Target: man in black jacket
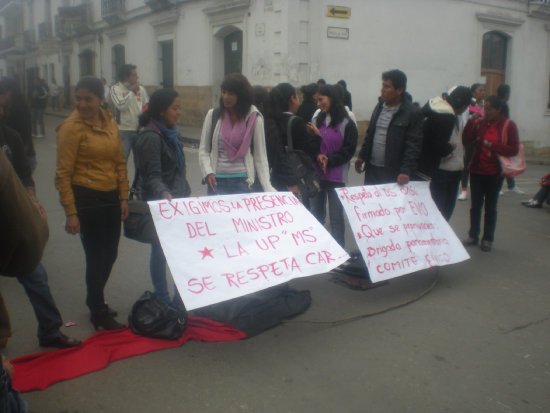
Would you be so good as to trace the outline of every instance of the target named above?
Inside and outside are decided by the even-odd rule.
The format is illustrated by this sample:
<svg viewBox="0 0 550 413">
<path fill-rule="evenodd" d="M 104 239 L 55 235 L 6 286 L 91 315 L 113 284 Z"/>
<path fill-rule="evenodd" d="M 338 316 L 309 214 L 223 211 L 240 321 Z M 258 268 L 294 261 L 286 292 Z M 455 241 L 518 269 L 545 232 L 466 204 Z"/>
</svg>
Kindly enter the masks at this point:
<svg viewBox="0 0 550 413">
<path fill-rule="evenodd" d="M 374 110 L 366 135 L 365 140 L 355 164 L 355 168 L 358 173 L 365 171 L 365 185 L 382 184 L 396 182 L 401 185 L 408 183 L 415 173 L 422 146 L 422 118 L 419 110 L 414 106 L 406 94 L 406 74 L 399 70 L 393 70 L 382 73 L 382 86 L 380 102 Z"/>
</svg>

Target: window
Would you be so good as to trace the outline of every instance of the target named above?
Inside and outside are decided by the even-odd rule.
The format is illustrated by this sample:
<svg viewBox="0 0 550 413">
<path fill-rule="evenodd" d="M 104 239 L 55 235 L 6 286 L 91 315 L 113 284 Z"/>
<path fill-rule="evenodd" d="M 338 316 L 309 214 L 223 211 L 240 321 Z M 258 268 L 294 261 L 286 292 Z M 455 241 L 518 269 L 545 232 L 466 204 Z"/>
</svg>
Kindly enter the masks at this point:
<svg viewBox="0 0 550 413">
<path fill-rule="evenodd" d="M 118 80 L 118 71 L 125 63 L 125 48 L 122 44 L 118 44 L 113 46 L 111 51 L 112 63 L 112 76 L 114 80 Z"/>
<path fill-rule="evenodd" d="M 502 33 L 492 31 L 483 35 L 482 58 L 482 67 L 485 69 L 492 69 L 505 70 L 507 55 L 507 39 Z"/>
</svg>

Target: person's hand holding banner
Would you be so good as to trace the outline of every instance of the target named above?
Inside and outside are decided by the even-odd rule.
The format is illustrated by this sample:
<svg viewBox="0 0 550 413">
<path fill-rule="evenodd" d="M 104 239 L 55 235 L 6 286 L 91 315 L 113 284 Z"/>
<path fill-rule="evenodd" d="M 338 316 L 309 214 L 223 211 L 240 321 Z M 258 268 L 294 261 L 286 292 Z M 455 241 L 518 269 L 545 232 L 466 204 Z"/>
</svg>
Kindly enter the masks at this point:
<svg viewBox="0 0 550 413">
<path fill-rule="evenodd" d="M 302 204 L 290 192 L 277 192 L 203 197 L 153 201 L 148 203 L 163 250 L 178 290 L 188 310 L 238 297 L 301 277 L 327 272 L 346 261 L 349 256 Z"/>
</svg>

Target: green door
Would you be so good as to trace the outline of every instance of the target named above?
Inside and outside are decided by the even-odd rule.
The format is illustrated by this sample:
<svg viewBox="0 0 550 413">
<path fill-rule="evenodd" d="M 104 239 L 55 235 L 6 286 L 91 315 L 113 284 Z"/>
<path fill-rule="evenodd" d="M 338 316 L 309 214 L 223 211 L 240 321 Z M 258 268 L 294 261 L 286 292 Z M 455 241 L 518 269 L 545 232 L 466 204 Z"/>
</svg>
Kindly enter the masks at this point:
<svg viewBox="0 0 550 413">
<path fill-rule="evenodd" d="M 224 71 L 225 75 L 232 73 L 242 73 L 242 31 L 235 31 L 224 38 Z"/>
</svg>

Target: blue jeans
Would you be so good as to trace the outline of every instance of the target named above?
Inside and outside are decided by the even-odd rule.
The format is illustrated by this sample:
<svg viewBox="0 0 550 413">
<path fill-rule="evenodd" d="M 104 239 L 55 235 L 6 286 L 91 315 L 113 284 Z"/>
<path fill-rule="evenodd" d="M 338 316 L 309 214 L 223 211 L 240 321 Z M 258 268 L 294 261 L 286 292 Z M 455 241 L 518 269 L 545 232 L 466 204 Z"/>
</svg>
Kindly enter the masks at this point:
<svg viewBox="0 0 550 413">
<path fill-rule="evenodd" d="M 208 195 L 225 195 L 247 193 L 251 193 L 253 189 L 251 189 L 246 181 L 247 178 L 241 177 L 243 178 L 216 178 L 217 186 L 214 193 L 208 185 L 207 192 Z"/>
<path fill-rule="evenodd" d="M 37 130 L 37 124 L 39 125 L 40 129 L 40 134 L 45 136 L 44 117 L 43 119 L 45 109 L 41 109 L 33 108 L 32 111 L 32 132 L 34 136 L 38 135 Z"/>
<path fill-rule="evenodd" d="M 158 241 L 152 244 L 151 243 L 150 271 L 154 292 L 167 302 L 171 302 L 168 291 L 166 276 L 166 260 L 160 243 Z"/>
<path fill-rule="evenodd" d="M 60 335 L 59 328 L 62 324 L 62 318 L 51 294 L 47 279 L 47 273 L 41 263 L 32 272 L 18 276 L 17 278 L 24 288 L 35 313 L 38 323 L 38 336 L 39 340 L 47 340 L 52 339 Z"/>
<path fill-rule="evenodd" d="M 338 183 L 326 181 L 321 181 L 321 191 L 314 197 L 310 199 L 310 205 L 312 214 L 318 219 L 320 223 L 324 225 L 326 217 L 326 209 L 327 199 L 328 197 L 328 202 L 331 228 L 330 233 L 343 249 L 345 245 L 345 224 L 343 207 L 334 188 L 344 187 L 345 183 Z"/>
<path fill-rule="evenodd" d="M 138 136 L 137 131 L 133 131 L 121 130 L 120 133 L 122 144 L 122 149 L 126 160 L 127 162 L 130 152 L 134 150 L 133 149 Z M 134 163 L 135 161 L 135 155 L 134 157 Z"/>
</svg>

